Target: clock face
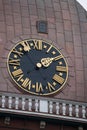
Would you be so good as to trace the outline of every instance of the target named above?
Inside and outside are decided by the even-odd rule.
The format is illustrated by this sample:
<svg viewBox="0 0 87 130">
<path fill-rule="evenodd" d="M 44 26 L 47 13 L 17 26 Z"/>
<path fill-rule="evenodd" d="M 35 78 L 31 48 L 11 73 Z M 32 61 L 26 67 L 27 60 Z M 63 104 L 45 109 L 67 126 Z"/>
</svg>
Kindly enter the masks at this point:
<svg viewBox="0 0 87 130">
<path fill-rule="evenodd" d="M 7 64 L 9 72 L 16 85 L 25 91 L 36 95 L 50 95 L 57 92 L 61 89 L 62 89 L 67 80 L 68 74 L 68 67 L 66 62 L 63 56 L 57 48 L 47 42 L 42 40 L 32 39 L 27 39 L 29 40 L 25 40 L 18 43 L 13 47 L 8 56 Z"/>
</svg>

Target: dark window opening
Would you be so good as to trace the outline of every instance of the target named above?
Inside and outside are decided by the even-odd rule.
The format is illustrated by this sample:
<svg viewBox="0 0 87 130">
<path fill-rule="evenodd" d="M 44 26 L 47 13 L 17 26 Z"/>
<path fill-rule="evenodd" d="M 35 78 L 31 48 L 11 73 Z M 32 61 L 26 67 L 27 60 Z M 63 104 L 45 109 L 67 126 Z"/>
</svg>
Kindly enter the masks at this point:
<svg viewBox="0 0 87 130">
<path fill-rule="evenodd" d="M 36 24 L 38 34 L 39 33 L 48 33 L 47 30 L 47 21 L 37 21 Z"/>
</svg>

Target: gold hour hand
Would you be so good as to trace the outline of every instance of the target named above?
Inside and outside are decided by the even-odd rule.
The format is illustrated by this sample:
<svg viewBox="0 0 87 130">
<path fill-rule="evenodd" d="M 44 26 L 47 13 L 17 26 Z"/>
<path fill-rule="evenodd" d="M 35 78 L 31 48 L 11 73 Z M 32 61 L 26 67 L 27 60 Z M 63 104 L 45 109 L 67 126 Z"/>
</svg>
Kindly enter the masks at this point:
<svg viewBox="0 0 87 130">
<path fill-rule="evenodd" d="M 52 58 L 47 57 L 49 58 L 43 58 L 41 59 L 41 63 L 44 67 L 48 67 L 52 62 L 58 60 L 62 58 L 62 55 L 57 56 Z"/>
<path fill-rule="evenodd" d="M 48 58 L 50 57 L 46 58 L 42 58 L 41 60 L 41 64 L 45 67 L 48 67 L 52 62 L 53 58 Z"/>
<path fill-rule="evenodd" d="M 60 56 L 57 56 L 51 59 L 54 61 L 58 60 L 64 57 L 62 55 L 58 55 Z"/>
</svg>

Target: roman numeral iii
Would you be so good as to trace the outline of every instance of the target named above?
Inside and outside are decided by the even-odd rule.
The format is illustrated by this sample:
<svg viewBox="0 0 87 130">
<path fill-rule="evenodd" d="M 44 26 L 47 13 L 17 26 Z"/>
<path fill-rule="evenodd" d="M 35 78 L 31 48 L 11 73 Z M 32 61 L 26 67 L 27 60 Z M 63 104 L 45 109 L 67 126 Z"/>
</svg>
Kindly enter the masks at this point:
<svg viewBox="0 0 87 130">
<path fill-rule="evenodd" d="M 65 72 L 67 71 L 67 67 L 61 66 L 56 66 L 56 70 L 58 71 Z"/>
</svg>

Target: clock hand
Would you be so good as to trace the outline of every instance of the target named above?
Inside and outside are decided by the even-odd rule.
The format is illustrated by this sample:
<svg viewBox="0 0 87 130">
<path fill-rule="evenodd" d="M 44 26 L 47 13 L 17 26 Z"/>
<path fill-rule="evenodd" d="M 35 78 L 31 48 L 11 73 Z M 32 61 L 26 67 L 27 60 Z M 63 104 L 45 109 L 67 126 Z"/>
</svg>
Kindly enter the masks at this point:
<svg viewBox="0 0 87 130">
<path fill-rule="evenodd" d="M 39 66 L 42 67 L 41 65 L 43 65 L 45 67 L 51 66 L 49 65 L 54 61 L 58 60 L 62 58 L 62 55 L 61 55 L 51 58 L 50 57 L 44 58 L 41 59 L 41 63 L 37 63 L 37 65 L 40 64 L 42 64 Z"/>
<path fill-rule="evenodd" d="M 42 58 L 41 60 L 41 64 L 45 67 L 47 67 L 52 63 L 53 59 L 54 58 L 47 57 L 49 58 Z"/>
<path fill-rule="evenodd" d="M 27 52 L 28 51 L 29 52 L 31 48 L 30 47 L 28 43 L 27 42 L 23 42 L 20 44 L 24 47 L 24 51 Z"/>
</svg>

